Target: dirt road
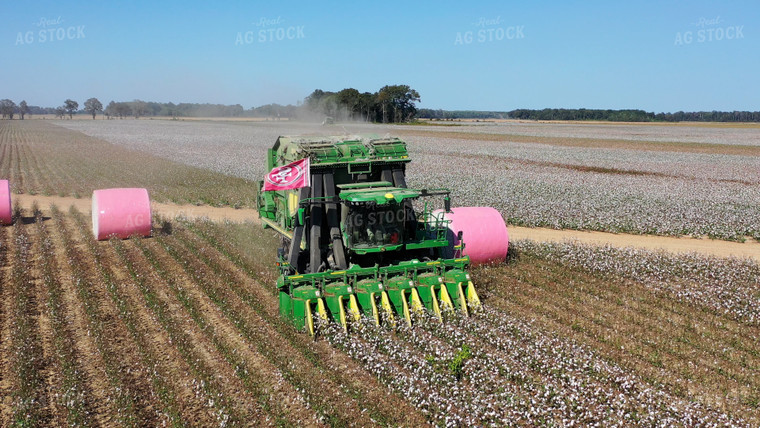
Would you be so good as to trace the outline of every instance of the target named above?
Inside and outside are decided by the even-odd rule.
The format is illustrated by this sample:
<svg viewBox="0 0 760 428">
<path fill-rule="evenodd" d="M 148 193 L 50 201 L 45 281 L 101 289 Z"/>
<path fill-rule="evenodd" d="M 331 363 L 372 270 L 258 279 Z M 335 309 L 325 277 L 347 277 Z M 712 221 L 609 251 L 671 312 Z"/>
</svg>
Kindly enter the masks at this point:
<svg viewBox="0 0 760 428">
<path fill-rule="evenodd" d="M 748 257 L 760 262 L 760 243 L 752 240 L 742 243 L 708 239 L 682 238 L 646 235 L 617 234 L 602 232 L 532 228 L 509 226 L 510 240 L 529 239 L 542 242 L 573 240 L 583 243 L 599 245 L 607 244 L 618 247 L 631 247 L 655 250 L 663 250 L 676 253 L 687 253 L 694 252 L 702 254 L 723 257 L 733 256 L 738 257 Z M 152 207 L 155 212 L 168 217 L 183 216 L 190 218 L 208 218 L 214 221 L 228 220 L 235 222 L 251 221 L 258 224 L 258 216 L 256 211 L 252 209 L 219 208 L 207 206 L 181 205 L 152 202 Z M 73 205 L 83 212 L 88 212 L 91 208 L 91 200 L 82 198 L 45 196 L 37 195 L 12 195 L 13 200 L 19 202 L 23 208 L 30 208 L 35 200 L 42 210 L 53 204 L 63 208 Z"/>
</svg>

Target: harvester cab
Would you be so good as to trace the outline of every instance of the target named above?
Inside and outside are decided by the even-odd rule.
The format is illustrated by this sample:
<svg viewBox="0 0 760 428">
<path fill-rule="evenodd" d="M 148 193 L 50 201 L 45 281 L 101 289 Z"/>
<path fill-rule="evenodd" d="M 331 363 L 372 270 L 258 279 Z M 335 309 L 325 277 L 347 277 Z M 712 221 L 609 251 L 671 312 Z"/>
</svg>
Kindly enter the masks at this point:
<svg viewBox="0 0 760 428">
<path fill-rule="evenodd" d="M 450 192 L 445 189 L 409 189 L 404 175 L 409 159 L 405 143 L 397 138 L 351 137 L 280 137 L 268 154 L 270 173 L 262 186 L 259 202 L 259 213 L 263 224 L 279 233 L 282 238 L 277 260 L 281 275 L 278 281 L 280 313 L 298 328 L 306 328 L 313 336 L 315 318 L 337 321 L 347 330 L 350 322 L 359 322 L 363 315 L 378 324 L 404 322 L 411 326 L 414 313 L 428 311 L 441 320 L 450 312 L 470 313 L 480 306 L 478 295 L 467 271 L 470 261 L 462 241 L 468 239 L 468 231 L 450 229 L 453 222 L 461 221 L 450 207 Z M 506 229 L 499 213 L 496 227 Z M 506 257 L 506 237 L 502 245 Z M 436 206 L 444 206 L 442 210 L 431 210 Z M 293 185 L 300 178 L 300 186 Z"/>
</svg>

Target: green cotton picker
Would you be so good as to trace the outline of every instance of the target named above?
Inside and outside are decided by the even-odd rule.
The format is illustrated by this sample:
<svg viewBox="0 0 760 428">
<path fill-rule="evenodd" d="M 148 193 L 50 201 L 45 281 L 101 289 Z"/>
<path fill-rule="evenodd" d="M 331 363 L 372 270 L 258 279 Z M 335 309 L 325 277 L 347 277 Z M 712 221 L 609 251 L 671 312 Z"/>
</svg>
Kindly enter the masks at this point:
<svg viewBox="0 0 760 428">
<path fill-rule="evenodd" d="M 396 138 L 379 138 L 367 136 L 316 137 L 281 137 L 268 152 L 268 166 L 271 171 L 262 183 L 258 204 L 259 214 L 264 227 L 277 231 L 282 236 L 277 265 L 282 273 L 277 282 L 280 314 L 299 328 L 315 334 L 315 317 L 340 323 L 347 331 L 349 323 L 358 323 L 364 315 L 378 324 L 404 322 L 412 325 L 412 313 L 428 311 L 443 321 L 447 313 L 458 312 L 467 315 L 478 310 L 480 301 L 467 269 L 470 264 L 505 260 L 508 244 L 507 229 L 501 214 L 492 208 L 479 207 L 451 208 L 450 191 L 446 189 L 412 189 L 407 187 L 406 170 L 409 160 L 406 142 Z"/>
</svg>

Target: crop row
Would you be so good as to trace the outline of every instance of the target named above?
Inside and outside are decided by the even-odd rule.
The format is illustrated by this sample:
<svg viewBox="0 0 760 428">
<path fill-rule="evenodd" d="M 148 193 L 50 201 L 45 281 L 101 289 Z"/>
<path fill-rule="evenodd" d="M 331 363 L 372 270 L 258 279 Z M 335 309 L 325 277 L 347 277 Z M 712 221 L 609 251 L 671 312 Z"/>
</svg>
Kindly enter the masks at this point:
<svg viewBox="0 0 760 428">
<path fill-rule="evenodd" d="M 325 327 L 323 334 L 331 344 L 351 356 L 364 368 L 415 406 L 433 422 L 439 424 L 503 424 L 510 420 L 529 424 L 552 423 L 584 423 L 662 425 L 744 425 L 741 419 L 711 409 L 712 401 L 673 389 L 641 371 L 642 376 L 597 354 L 588 347 L 564 339 L 502 311 L 488 306 L 485 311 L 474 318 L 452 317 L 443 325 L 425 318 L 418 319 L 415 328 L 390 331 L 365 324 L 346 335 L 333 325 Z M 262 258 L 235 252 L 247 242 L 245 226 L 228 224 L 224 225 L 196 222 L 186 225 L 233 263 L 244 266 L 249 275 L 263 277 L 271 275 L 271 269 Z M 750 373 L 734 363 L 732 356 L 730 372 L 740 381 Z M 715 352 L 729 343 L 707 343 L 703 352 Z M 484 292 L 498 306 L 500 301 L 491 289 Z M 738 349 L 736 360 L 744 353 L 750 359 L 754 358 L 752 351 Z M 481 279 L 489 272 L 476 270 L 474 278 Z M 711 366 L 707 361 L 699 361 L 700 369 Z M 542 314 L 542 308 L 534 308 L 532 314 Z M 614 301 L 614 294 L 599 297 Z M 506 288 L 498 294 L 510 294 Z M 639 317 L 647 315 L 643 308 Z M 653 333 L 665 335 L 670 332 Z"/>
<path fill-rule="evenodd" d="M 307 403 L 321 413 L 324 420 L 331 425 L 348 423 L 358 417 L 357 410 L 362 409 L 370 420 L 391 421 L 397 418 L 415 418 L 413 414 L 393 414 L 390 405 L 395 402 L 398 407 L 397 399 L 389 401 L 387 396 L 380 398 L 371 398 L 381 392 L 372 386 L 372 381 L 349 365 L 339 369 L 334 368 L 336 356 L 325 357 L 329 351 L 322 345 L 314 349 L 308 338 L 297 332 L 279 318 L 275 297 L 259 284 L 252 286 L 243 286 L 248 283 L 225 257 L 207 247 L 206 241 L 175 228 L 172 237 L 163 239 L 162 244 L 172 256 L 183 261 L 185 271 L 194 278 L 208 296 L 248 341 L 256 344 L 259 351 L 273 364 L 280 368 L 283 378 L 303 394 Z M 198 255 L 199 260 L 191 262 L 188 253 Z M 334 394 L 344 397 L 337 402 L 331 398 Z M 280 343 L 276 348 L 268 344 L 274 340 Z M 259 329 L 262 323 L 268 327 L 268 331 Z"/>
<path fill-rule="evenodd" d="M 9 381 L 7 392 L 14 405 L 3 404 L 0 424 L 25 426 L 39 424 L 90 426 L 223 425 L 423 425 L 426 419 L 399 397 L 391 393 L 352 360 L 323 342 L 313 342 L 309 337 L 297 332 L 279 318 L 276 299 L 269 289 L 248 275 L 260 267 L 244 256 L 225 256 L 206 241 L 225 242 L 229 230 L 202 223 L 192 230 L 177 225 L 172 235 L 158 235 L 151 239 L 102 242 L 93 241 L 85 216 L 73 208 L 66 214 L 52 206 L 49 216 L 24 217 L 21 210 L 13 227 L 0 229 L 4 235 L 0 249 L 0 261 L 11 266 L 0 273 L 13 287 L 3 287 L 1 376 Z"/>
<path fill-rule="evenodd" d="M 83 368 L 79 361 L 72 332 L 68 325 L 62 285 L 59 276 L 59 267 L 55 255 L 55 245 L 40 211 L 35 209 L 35 222 L 40 243 L 38 250 L 41 260 L 41 276 L 46 289 L 47 299 L 46 305 L 52 328 L 57 369 L 61 373 L 59 402 L 65 409 L 67 423 L 72 426 L 93 426 L 92 412 L 88 404 L 93 402 L 88 392 Z"/>
<path fill-rule="evenodd" d="M 118 187 L 147 187 L 153 200 L 198 204 L 239 206 L 253 206 L 257 189 L 244 180 L 184 165 L 113 145 L 100 140 L 41 121 L 28 121 L 3 121 L 0 125 L 0 178 L 10 180 L 13 192 L 20 193 L 83 197 L 89 196 L 94 189 Z"/>
<path fill-rule="evenodd" d="M 435 423 L 450 426 L 467 425 L 540 424 L 601 424 L 608 426 L 636 424 L 666 426 L 684 424 L 688 426 L 741 423 L 691 402 L 676 398 L 594 355 L 590 350 L 542 333 L 535 328 L 489 308 L 473 320 L 454 316 L 442 325 L 432 319 L 420 320 L 414 329 L 390 332 L 366 324 L 348 336 L 333 326 L 325 333 L 329 341 L 355 358 L 387 384 L 423 410 Z M 464 362 L 460 371 L 454 363 L 459 355 Z"/>
<path fill-rule="evenodd" d="M 88 246 L 84 252 L 78 245 L 78 241 L 74 239 L 75 230 L 68 223 L 61 212 L 53 207 L 53 219 L 62 239 L 73 282 L 87 320 L 88 329 L 91 333 L 107 378 L 109 389 L 103 392 L 108 396 L 107 400 L 117 421 L 122 425 L 131 426 L 139 425 L 141 421 L 156 421 L 159 415 L 140 412 L 147 408 L 145 400 L 154 394 L 144 392 L 150 390 L 143 378 L 137 376 L 137 368 L 119 345 L 129 343 L 128 336 L 123 330 L 122 318 L 126 312 L 123 306 L 115 311 L 106 293 L 106 285 L 103 280 L 110 278 L 108 267 L 99 263 L 90 263 L 93 248 Z M 117 300 L 111 287 L 110 298 Z M 151 367 L 152 363 L 145 366 Z"/>
<path fill-rule="evenodd" d="M 571 242 L 555 243 L 538 243 L 531 241 L 519 241 L 512 244 L 515 251 L 539 255 L 544 258 L 568 265 L 584 268 L 599 274 L 612 274 L 643 282 L 658 291 L 668 292 L 676 299 L 711 308 L 717 312 L 747 323 L 757 325 L 760 321 L 760 266 L 754 260 L 745 259 L 709 257 L 696 254 L 674 254 L 662 251 L 655 252 L 631 248 L 618 248 L 610 246 L 594 246 Z"/>
<path fill-rule="evenodd" d="M 754 374 L 760 367 L 759 329 L 756 324 L 717 309 L 708 288 L 721 286 L 716 276 L 705 283 L 694 279 L 699 267 L 715 263 L 713 274 L 721 275 L 720 263 L 725 263 L 726 270 L 734 272 L 733 284 L 741 284 L 743 261 L 725 261 L 695 256 L 675 256 L 652 252 L 636 251 L 634 257 L 624 251 L 617 252 L 618 258 L 614 259 L 602 249 L 595 251 L 570 245 L 561 245 L 565 251 L 559 258 L 556 244 L 541 244 L 519 241 L 512 245 L 512 257 L 506 265 L 481 267 L 473 272 L 483 298 L 500 310 L 534 322 L 538 326 L 589 346 L 602 357 L 615 362 L 651 384 L 660 385 L 679 398 L 696 400 L 708 406 L 717 406 L 756 424 L 760 399 L 760 384 Z M 671 280 L 672 288 L 665 279 L 653 286 L 650 274 L 675 262 L 680 264 L 677 270 L 693 272 Z M 693 287 L 692 297 L 698 297 L 697 289 L 706 290 L 701 299 L 683 299 L 673 291 L 682 286 Z M 631 266 L 631 259 L 643 263 L 636 275 L 624 275 L 625 270 L 616 271 L 615 267 Z M 751 274 L 744 279 L 756 281 Z M 711 276 L 706 269 L 704 278 Z"/>
<path fill-rule="evenodd" d="M 39 326 L 35 321 L 35 315 L 38 311 L 37 304 L 38 297 L 35 292 L 34 274 L 30 268 L 34 255 L 32 251 L 33 242 L 26 229 L 20 222 L 16 222 L 13 228 L 13 240 L 11 281 L 8 285 L 12 304 L 11 310 L 7 312 L 11 322 L 10 336 L 12 351 L 7 356 L 12 367 L 12 392 L 10 396 L 12 400 L 12 423 L 17 426 L 33 426 L 45 423 L 50 417 L 48 400 L 42 372 L 45 363 L 40 340 Z"/>
<path fill-rule="evenodd" d="M 627 254 L 515 242 L 516 256 L 506 265 L 473 269 L 473 276 L 485 302 L 483 311 L 471 318 L 448 314 L 445 324 L 418 314 L 414 327 L 392 329 L 365 324 L 346 335 L 334 325 L 319 326 L 324 340 L 313 341 L 280 319 L 274 285 L 276 271 L 270 262 L 277 243 L 274 237 L 254 224 L 166 221 L 152 239 L 94 242 L 84 215 L 72 209 L 67 215 L 54 208 L 50 219 L 39 213 L 6 229 L 0 259 L 12 267 L 3 274 L 17 285 L 4 289 L 3 325 L 20 325 L 25 342 L 3 343 L 6 350 L 45 357 L 47 369 L 22 379 L 36 385 L 57 385 L 23 390 L 21 382 L 12 381 L 14 397 L 31 396 L 26 408 L 22 399 L 2 414 L 5 422 L 14 414 L 30 415 L 32 421 L 65 421 L 78 425 L 181 425 L 190 420 L 200 425 L 254 423 L 258 425 L 420 425 L 428 422 L 441 425 L 565 424 L 644 425 L 744 425 L 757 405 L 758 385 L 752 374 L 758 368 L 757 330 L 750 321 L 680 297 L 663 288 L 667 283 L 718 285 L 719 279 L 710 280 L 710 272 L 729 279 L 731 290 L 748 287 L 757 276 L 750 263 L 671 259 L 648 253 Z M 14 357 L 7 367 L 14 380 L 31 371 Z M 644 263 L 625 268 L 628 258 Z M 660 280 L 661 288 L 646 284 Z M 45 310 L 45 318 L 32 315 Z"/>
</svg>

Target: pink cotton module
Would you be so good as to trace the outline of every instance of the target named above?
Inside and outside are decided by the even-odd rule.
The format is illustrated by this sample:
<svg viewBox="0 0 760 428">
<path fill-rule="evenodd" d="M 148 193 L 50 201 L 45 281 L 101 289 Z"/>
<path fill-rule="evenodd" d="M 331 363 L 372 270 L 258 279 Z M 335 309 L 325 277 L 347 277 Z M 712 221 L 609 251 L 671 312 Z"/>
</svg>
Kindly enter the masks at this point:
<svg viewBox="0 0 760 428">
<path fill-rule="evenodd" d="M 147 237 L 151 235 L 151 226 L 152 220 L 150 202 L 147 190 L 143 188 L 115 188 L 109 189 L 94 190 L 92 198 L 92 216 L 93 234 L 97 240 L 105 240 L 115 236 L 122 239 L 135 235 Z"/>
<path fill-rule="evenodd" d="M 446 213 L 439 209 L 433 213 L 437 218 L 442 212 L 445 220 L 450 220 L 449 229 L 449 238 L 450 246 L 447 250 L 449 258 L 457 256 L 457 251 L 454 247 L 460 244 L 457 235 L 461 231 L 463 240 L 465 244 L 464 255 L 468 255 L 473 265 L 502 261 L 506 259 L 509 241 L 507 228 L 503 218 L 496 209 L 489 207 L 460 207 L 452 208 L 452 212 Z"/>
<path fill-rule="evenodd" d="M 10 185 L 8 180 L 0 180 L 0 224 L 4 225 L 8 225 L 12 224 L 12 209 L 11 198 Z"/>
</svg>

